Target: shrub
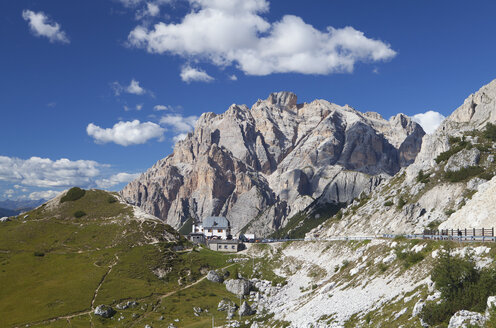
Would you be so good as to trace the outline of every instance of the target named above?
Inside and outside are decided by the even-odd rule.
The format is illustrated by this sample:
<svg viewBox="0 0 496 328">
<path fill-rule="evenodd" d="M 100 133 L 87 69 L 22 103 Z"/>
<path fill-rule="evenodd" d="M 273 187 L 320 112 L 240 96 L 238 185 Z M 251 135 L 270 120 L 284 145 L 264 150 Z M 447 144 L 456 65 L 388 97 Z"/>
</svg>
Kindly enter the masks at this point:
<svg viewBox="0 0 496 328">
<path fill-rule="evenodd" d="M 74 187 L 70 189 L 69 190 L 66 195 L 65 195 L 61 198 L 60 202 L 63 203 L 67 201 L 75 201 L 81 198 L 85 195 L 85 190 L 78 187 Z"/>
<path fill-rule="evenodd" d="M 441 293 L 441 301 L 438 305 L 435 302 L 427 303 L 422 312 L 421 316 L 429 325 L 435 325 L 446 323 L 454 313 L 462 309 L 479 312 L 484 312 L 488 296 L 493 295 L 496 291 L 496 270 L 487 268 L 481 269 L 477 269 L 475 262 L 470 256 L 463 258 L 452 256 L 450 247 L 440 257 L 438 262 L 431 272 L 431 278 L 437 288 Z"/>
<path fill-rule="evenodd" d="M 459 137 L 450 136 L 448 140 L 450 145 L 452 145 L 458 143 L 462 141 L 463 140 Z"/>
<path fill-rule="evenodd" d="M 406 202 L 403 197 L 404 196 L 400 196 L 400 197 L 398 201 L 397 207 L 398 209 L 402 209 L 406 203 Z"/>
<path fill-rule="evenodd" d="M 383 205 L 388 207 L 393 205 L 393 202 L 391 201 L 387 201 L 384 203 L 385 204 Z"/>
<path fill-rule="evenodd" d="M 468 142 L 466 141 L 462 141 L 452 147 L 447 151 L 444 152 L 438 155 L 435 160 L 438 164 L 446 160 L 447 160 L 453 155 L 459 152 L 465 148 L 469 149 L 473 146 Z"/>
<path fill-rule="evenodd" d="M 74 215 L 75 218 L 80 218 L 86 215 L 87 214 L 83 211 L 79 210 L 75 212 Z"/>
<path fill-rule="evenodd" d="M 483 136 L 488 139 L 492 141 L 496 141 L 496 125 L 492 124 L 493 123 L 488 123 L 483 133 Z"/>
<path fill-rule="evenodd" d="M 109 196 L 107 200 L 108 203 L 113 203 L 117 202 L 117 199 L 113 196 Z"/>
<path fill-rule="evenodd" d="M 408 268 L 424 259 L 424 255 L 420 252 L 412 252 L 410 251 L 404 252 L 399 248 L 397 249 L 396 250 L 396 255 L 398 259 L 402 261 L 402 263 L 405 268 Z"/>
<path fill-rule="evenodd" d="M 45 253 L 44 252 L 36 251 L 34 252 L 34 256 L 39 257 L 44 257 L 45 255 Z"/>
<path fill-rule="evenodd" d="M 457 171 L 452 171 L 446 172 L 445 176 L 446 180 L 447 180 L 454 183 L 455 182 L 459 182 L 467 180 L 484 172 L 483 168 L 479 166 L 469 166 L 471 167 L 463 168 Z"/>
<path fill-rule="evenodd" d="M 494 174 L 495 173 L 487 171 L 482 173 L 479 176 L 481 179 L 490 180 L 493 178 Z"/>
<path fill-rule="evenodd" d="M 431 175 L 423 173 L 423 170 L 420 170 L 417 176 L 416 180 L 421 183 L 426 184 L 430 181 L 429 176 Z"/>
</svg>

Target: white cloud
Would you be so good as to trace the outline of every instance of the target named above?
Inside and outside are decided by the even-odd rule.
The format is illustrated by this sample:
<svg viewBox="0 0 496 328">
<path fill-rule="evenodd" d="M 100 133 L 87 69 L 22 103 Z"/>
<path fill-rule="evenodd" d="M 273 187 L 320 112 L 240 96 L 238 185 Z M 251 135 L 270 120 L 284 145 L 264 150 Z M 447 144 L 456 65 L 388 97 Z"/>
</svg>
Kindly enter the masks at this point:
<svg viewBox="0 0 496 328">
<path fill-rule="evenodd" d="M 43 191 L 33 192 L 28 195 L 28 198 L 32 200 L 41 200 L 39 199 L 49 200 L 54 198 L 57 196 L 61 193 L 61 191 L 49 190 L 45 190 Z"/>
<path fill-rule="evenodd" d="M 232 81 L 237 81 L 238 79 L 236 75 L 234 74 L 233 74 L 229 76 L 229 79 Z"/>
<path fill-rule="evenodd" d="M 118 96 L 123 92 L 136 95 L 142 95 L 146 93 L 150 93 L 153 97 L 153 95 L 151 92 L 146 90 L 140 86 L 140 82 L 134 79 L 133 78 L 128 86 L 123 86 L 118 82 L 113 82 L 111 85 L 115 95 Z"/>
<path fill-rule="evenodd" d="M 177 141 L 181 141 L 183 140 L 187 137 L 187 133 L 181 133 L 173 137 L 174 144 L 175 143 L 179 142 Z"/>
<path fill-rule="evenodd" d="M 140 95 L 144 94 L 145 92 L 145 91 L 139 84 L 139 82 L 133 79 L 132 80 L 129 85 L 126 89 L 126 92 L 131 94 Z"/>
<path fill-rule="evenodd" d="M 140 175 L 139 173 L 135 174 L 126 173 L 124 172 L 120 172 L 122 173 L 115 174 L 107 178 L 96 180 L 96 184 L 98 188 L 102 188 L 106 189 L 112 187 L 121 183 L 127 183 L 135 179 Z"/>
<path fill-rule="evenodd" d="M 81 160 L 73 161 L 64 158 L 54 161 L 48 158 L 32 157 L 26 160 L 4 156 L 0 156 L 0 181 L 7 181 L 29 186 L 42 187 L 67 187 L 76 185 L 83 186 L 91 184 L 92 179 L 100 174 L 100 169 L 106 166 L 93 161 L 87 160 Z"/>
<path fill-rule="evenodd" d="M 24 20 L 28 21 L 30 28 L 34 35 L 39 36 L 47 37 L 51 43 L 57 42 L 66 43 L 70 43 L 70 42 L 65 32 L 61 30 L 61 26 L 55 22 L 51 22 L 49 18 L 42 12 L 34 12 L 30 10 L 23 10 L 22 15 Z"/>
<path fill-rule="evenodd" d="M 136 110 L 140 111 L 141 109 L 142 111 L 143 105 L 144 104 L 137 104 L 136 106 Z"/>
<path fill-rule="evenodd" d="M 185 133 L 189 132 L 194 129 L 194 127 L 198 119 L 198 116 L 188 116 L 186 117 L 181 115 L 173 114 L 168 115 L 164 116 L 160 119 L 160 124 L 167 126 L 172 127 L 175 132 L 181 133 Z"/>
<path fill-rule="evenodd" d="M 130 7 L 135 7 L 147 1 L 145 0 L 117 0 L 120 2 L 126 7 L 132 8 Z M 172 2 L 172 0 L 156 0 L 152 2 L 148 2 L 147 5 L 150 3 L 157 6 L 159 5 L 166 4 Z"/>
<path fill-rule="evenodd" d="M 214 80 L 214 78 L 209 75 L 204 71 L 200 69 L 194 68 L 188 65 L 186 65 L 182 67 L 180 75 L 182 81 L 189 83 L 193 81 L 204 82 L 210 82 Z"/>
<path fill-rule="evenodd" d="M 156 105 L 155 107 L 154 105 L 154 110 L 157 111 L 162 111 L 173 110 L 172 106 L 168 105 Z"/>
<path fill-rule="evenodd" d="M 121 121 L 117 123 L 111 128 L 102 128 L 92 123 L 89 124 L 86 129 L 89 136 L 93 137 L 96 143 L 104 143 L 113 142 L 120 145 L 125 146 L 144 143 L 151 139 L 157 138 L 157 139 L 162 140 L 165 129 L 152 122 L 146 122 L 142 123 L 138 120 L 134 120 L 125 122 Z"/>
<path fill-rule="evenodd" d="M 428 111 L 424 113 L 420 113 L 412 116 L 412 120 L 420 124 L 426 133 L 429 134 L 433 133 L 442 122 L 445 118 L 441 113 L 433 111 Z"/>
<path fill-rule="evenodd" d="M 389 60 L 397 54 L 387 43 L 366 37 L 363 32 L 357 30 L 352 27 L 334 28 L 330 26 L 323 32 L 304 22 L 300 17 L 292 15 L 283 16 L 281 20 L 276 22 L 268 22 L 261 14 L 268 12 L 269 2 L 265 0 L 233 0 L 229 1 L 213 0 L 189 0 L 192 10 L 177 24 L 160 22 L 150 29 L 143 26 L 138 26 L 128 34 L 128 43 L 133 46 L 146 49 L 149 53 L 166 53 L 178 55 L 189 59 L 194 58 L 203 59 L 219 66 L 235 65 L 247 75 L 265 75 L 276 73 L 329 74 L 339 72 L 352 72 L 356 62 L 373 62 Z"/>
<path fill-rule="evenodd" d="M 160 13 L 160 8 L 158 4 L 154 3 L 148 2 L 144 8 L 140 10 L 137 11 L 135 16 L 137 20 L 140 20 L 146 17 L 155 17 L 159 15 Z"/>
</svg>

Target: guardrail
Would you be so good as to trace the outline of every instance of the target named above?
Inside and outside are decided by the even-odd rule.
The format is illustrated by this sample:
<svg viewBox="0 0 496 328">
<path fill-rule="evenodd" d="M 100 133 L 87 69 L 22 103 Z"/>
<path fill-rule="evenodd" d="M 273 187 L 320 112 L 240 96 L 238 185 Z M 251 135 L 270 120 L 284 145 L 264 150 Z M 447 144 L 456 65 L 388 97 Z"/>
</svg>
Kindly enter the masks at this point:
<svg viewBox="0 0 496 328">
<path fill-rule="evenodd" d="M 388 238 L 404 237 L 408 239 L 414 239 L 437 240 L 447 240 L 463 242 L 496 242 L 496 236 L 472 236 L 470 235 L 466 236 L 460 235 L 462 236 L 454 235 L 436 235 L 414 234 L 398 235 L 388 234 L 384 234 L 383 237 Z"/>
</svg>

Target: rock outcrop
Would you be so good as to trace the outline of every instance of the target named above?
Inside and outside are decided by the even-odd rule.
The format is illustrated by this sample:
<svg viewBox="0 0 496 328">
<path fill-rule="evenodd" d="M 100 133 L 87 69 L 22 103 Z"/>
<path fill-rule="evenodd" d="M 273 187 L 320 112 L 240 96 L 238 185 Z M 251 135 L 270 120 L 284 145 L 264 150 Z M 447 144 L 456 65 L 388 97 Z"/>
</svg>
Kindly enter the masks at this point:
<svg viewBox="0 0 496 328">
<path fill-rule="evenodd" d="M 105 305 L 100 305 L 96 307 L 94 311 L 94 314 L 100 316 L 104 318 L 111 318 L 116 312 L 112 307 Z"/>
<path fill-rule="evenodd" d="M 224 282 L 226 286 L 227 291 L 228 291 L 238 296 L 241 296 L 248 295 L 251 287 L 251 284 L 249 280 L 243 279 L 230 279 Z"/>
<path fill-rule="evenodd" d="M 220 276 L 218 272 L 214 270 L 210 270 L 207 275 L 207 280 L 212 281 L 210 282 L 222 283 L 223 281 L 223 277 Z"/>
<path fill-rule="evenodd" d="M 318 198 L 324 202 L 349 203 L 363 191 L 372 189 L 382 180 L 393 175 L 403 167 L 413 162 L 420 148 L 424 132 L 420 126 L 403 114 L 396 115 L 388 121 L 376 113 L 362 113 L 348 106 L 339 106 L 324 100 L 316 100 L 310 103 L 298 104 L 295 94 L 288 92 L 272 93 L 266 100 L 259 100 L 250 108 L 244 105 L 232 105 L 224 114 L 205 113 L 199 118 L 194 131 L 176 145 L 172 154 L 161 160 L 137 179 L 126 186 L 121 193 L 127 201 L 158 217 L 177 228 L 181 227 L 188 219 L 199 220 L 211 215 L 227 216 L 231 223 L 234 234 L 250 223 L 246 231 L 266 235 L 284 226 L 289 218 L 306 207 Z"/>
<path fill-rule="evenodd" d="M 421 149 L 413 163 L 399 172 L 391 179 L 381 184 L 371 192 L 369 197 L 360 202 L 356 201 L 343 211 L 343 218 L 338 222 L 327 222 L 306 235 L 312 237 L 317 235 L 321 237 L 344 234 L 362 234 L 367 235 L 389 233 L 421 233 L 425 230 L 438 227 L 446 229 L 459 228 L 487 228 L 496 225 L 496 220 L 489 215 L 493 209 L 494 181 L 487 182 L 496 172 L 494 157 L 496 153 L 492 140 L 485 137 L 483 132 L 488 123 L 496 124 L 496 79 L 474 94 L 470 95 L 461 106 L 445 119 L 435 132 L 423 138 Z"/>
</svg>

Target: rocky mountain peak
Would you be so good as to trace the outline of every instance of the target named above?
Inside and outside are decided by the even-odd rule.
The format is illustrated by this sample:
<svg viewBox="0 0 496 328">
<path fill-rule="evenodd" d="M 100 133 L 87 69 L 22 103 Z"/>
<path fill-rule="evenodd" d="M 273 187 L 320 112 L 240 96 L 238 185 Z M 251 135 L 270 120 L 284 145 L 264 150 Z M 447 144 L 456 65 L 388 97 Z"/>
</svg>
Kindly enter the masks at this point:
<svg viewBox="0 0 496 328">
<path fill-rule="evenodd" d="M 318 199 L 320 203 L 348 203 L 365 190 L 369 190 L 385 177 L 393 175 L 402 167 L 412 162 L 420 148 L 424 132 L 417 124 L 402 116 L 390 122 L 377 115 L 366 115 L 349 106 L 340 106 L 321 99 L 297 105 L 297 96 L 290 92 L 271 93 L 265 101 L 259 100 L 251 109 L 244 105 L 231 105 L 227 111 L 221 114 L 207 113 L 200 117 L 193 132 L 175 147 L 173 154 L 160 161 L 151 169 L 125 187 L 122 193 L 126 200 L 159 217 L 176 228 L 180 227 L 188 220 L 200 220 L 206 216 L 225 216 L 230 220 L 234 234 L 242 228 L 265 236 L 287 224 L 288 219 Z"/>
<path fill-rule="evenodd" d="M 296 107 L 297 103 L 297 97 L 295 93 L 284 91 L 280 91 L 282 92 L 271 93 L 267 99 L 266 100 L 267 103 L 271 105 L 275 105 L 282 108 L 292 108 Z"/>
</svg>

